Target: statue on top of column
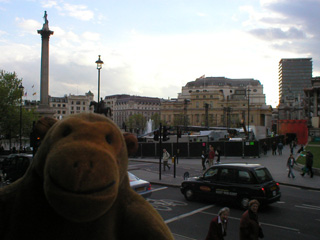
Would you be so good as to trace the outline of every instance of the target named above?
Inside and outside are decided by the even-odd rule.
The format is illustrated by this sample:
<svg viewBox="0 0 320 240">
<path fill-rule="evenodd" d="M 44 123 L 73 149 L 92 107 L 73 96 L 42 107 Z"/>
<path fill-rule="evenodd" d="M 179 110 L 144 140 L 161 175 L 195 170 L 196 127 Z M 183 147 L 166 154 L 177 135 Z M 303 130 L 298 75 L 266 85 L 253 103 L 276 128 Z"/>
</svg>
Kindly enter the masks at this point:
<svg viewBox="0 0 320 240">
<path fill-rule="evenodd" d="M 43 25 L 43 30 L 49 30 L 48 22 L 47 15 L 47 11 L 45 11 L 44 15 L 44 19 L 45 23 Z"/>
</svg>

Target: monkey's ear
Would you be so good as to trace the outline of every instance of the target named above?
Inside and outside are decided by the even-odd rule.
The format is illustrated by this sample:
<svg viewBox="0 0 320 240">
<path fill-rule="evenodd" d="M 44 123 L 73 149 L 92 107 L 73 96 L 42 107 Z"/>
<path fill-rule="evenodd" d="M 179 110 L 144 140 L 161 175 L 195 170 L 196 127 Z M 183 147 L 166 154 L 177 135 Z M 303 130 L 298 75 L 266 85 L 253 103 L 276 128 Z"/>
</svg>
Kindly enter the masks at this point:
<svg viewBox="0 0 320 240">
<path fill-rule="evenodd" d="M 126 143 L 128 155 L 132 155 L 136 153 L 138 149 L 138 141 L 135 135 L 134 135 L 130 133 L 127 132 L 123 133 L 124 138 Z"/>
<path fill-rule="evenodd" d="M 48 131 L 57 121 L 56 119 L 49 117 L 44 117 L 42 118 L 36 122 L 35 126 L 34 124 L 33 132 L 36 137 L 41 137 L 39 138 L 43 139 Z"/>
</svg>

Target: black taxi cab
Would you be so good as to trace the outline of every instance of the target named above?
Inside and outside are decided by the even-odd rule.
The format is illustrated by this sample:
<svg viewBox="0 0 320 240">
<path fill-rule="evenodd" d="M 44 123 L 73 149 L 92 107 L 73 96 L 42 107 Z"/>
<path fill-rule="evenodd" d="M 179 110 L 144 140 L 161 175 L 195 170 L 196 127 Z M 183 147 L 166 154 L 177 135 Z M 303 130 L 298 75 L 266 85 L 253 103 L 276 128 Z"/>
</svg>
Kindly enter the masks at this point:
<svg viewBox="0 0 320 240">
<path fill-rule="evenodd" d="M 19 154 L 11 154 L 6 157 L 3 161 L 1 165 L 1 170 L 4 177 L 4 180 L 8 182 L 9 183 L 11 183 L 22 177 L 24 175 L 32 161 L 33 157 L 33 155 L 31 154 L 21 153 Z"/>
<path fill-rule="evenodd" d="M 257 199 L 263 206 L 280 200 L 281 194 L 279 184 L 273 180 L 273 178 L 267 168 L 259 164 L 233 163 L 229 164 L 222 164 L 216 165 L 210 168 L 200 177 L 190 178 L 182 182 L 180 190 L 187 200 L 193 200 L 197 198 L 203 198 L 208 200 L 221 201 L 228 201 L 232 203 L 237 203 L 241 208 L 246 208 L 251 199 Z"/>
</svg>

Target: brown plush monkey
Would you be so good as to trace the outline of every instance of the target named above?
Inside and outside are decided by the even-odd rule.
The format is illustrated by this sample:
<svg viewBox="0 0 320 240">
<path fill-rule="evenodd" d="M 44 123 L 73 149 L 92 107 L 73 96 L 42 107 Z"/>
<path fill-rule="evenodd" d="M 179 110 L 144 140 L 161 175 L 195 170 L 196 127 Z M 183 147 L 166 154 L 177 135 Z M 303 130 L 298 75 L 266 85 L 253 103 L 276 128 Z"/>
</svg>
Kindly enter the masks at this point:
<svg viewBox="0 0 320 240">
<path fill-rule="evenodd" d="M 143 239 L 173 239 L 171 232 L 161 217 L 153 207 L 139 195 L 130 188 L 127 172 L 128 154 L 133 153 L 137 150 L 137 139 L 133 135 L 128 133 L 122 134 L 120 130 L 110 119 L 98 114 L 78 114 L 56 122 L 51 119 L 42 119 L 36 126 L 41 133 L 46 134 L 27 172 L 22 178 L 0 190 L 0 238 L 6 240 L 18 239 L 47 240 L 82 240 Z"/>
</svg>

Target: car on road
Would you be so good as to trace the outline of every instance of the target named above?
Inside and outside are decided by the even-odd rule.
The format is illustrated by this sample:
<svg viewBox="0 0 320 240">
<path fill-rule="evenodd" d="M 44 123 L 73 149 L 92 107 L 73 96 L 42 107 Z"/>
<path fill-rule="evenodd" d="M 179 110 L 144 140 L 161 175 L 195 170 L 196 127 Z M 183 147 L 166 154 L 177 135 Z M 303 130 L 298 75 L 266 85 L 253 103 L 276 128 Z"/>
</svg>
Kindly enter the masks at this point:
<svg viewBox="0 0 320 240">
<path fill-rule="evenodd" d="M 131 188 L 139 194 L 146 198 L 150 197 L 152 193 L 151 189 L 151 185 L 150 182 L 143 180 L 139 178 L 130 172 L 128 172 L 128 175 Z"/>
<path fill-rule="evenodd" d="M 180 190 L 187 200 L 193 200 L 197 198 L 202 198 L 210 200 L 235 203 L 242 208 L 246 208 L 251 199 L 257 199 L 263 206 L 280 200 L 281 196 L 279 185 L 279 183 L 275 182 L 267 168 L 259 164 L 233 163 L 229 163 L 227 164 L 221 164 L 213 166 L 204 172 L 203 176 L 199 177 L 190 178 L 182 182 Z"/>
<path fill-rule="evenodd" d="M 11 154 L 6 157 L 2 162 L 1 167 L 2 174 L 4 179 L 7 183 L 11 183 L 22 177 L 24 175 L 32 161 L 33 157 L 33 155 L 31 154 L 21 153 L 19 154 Z"/>
</svg>

